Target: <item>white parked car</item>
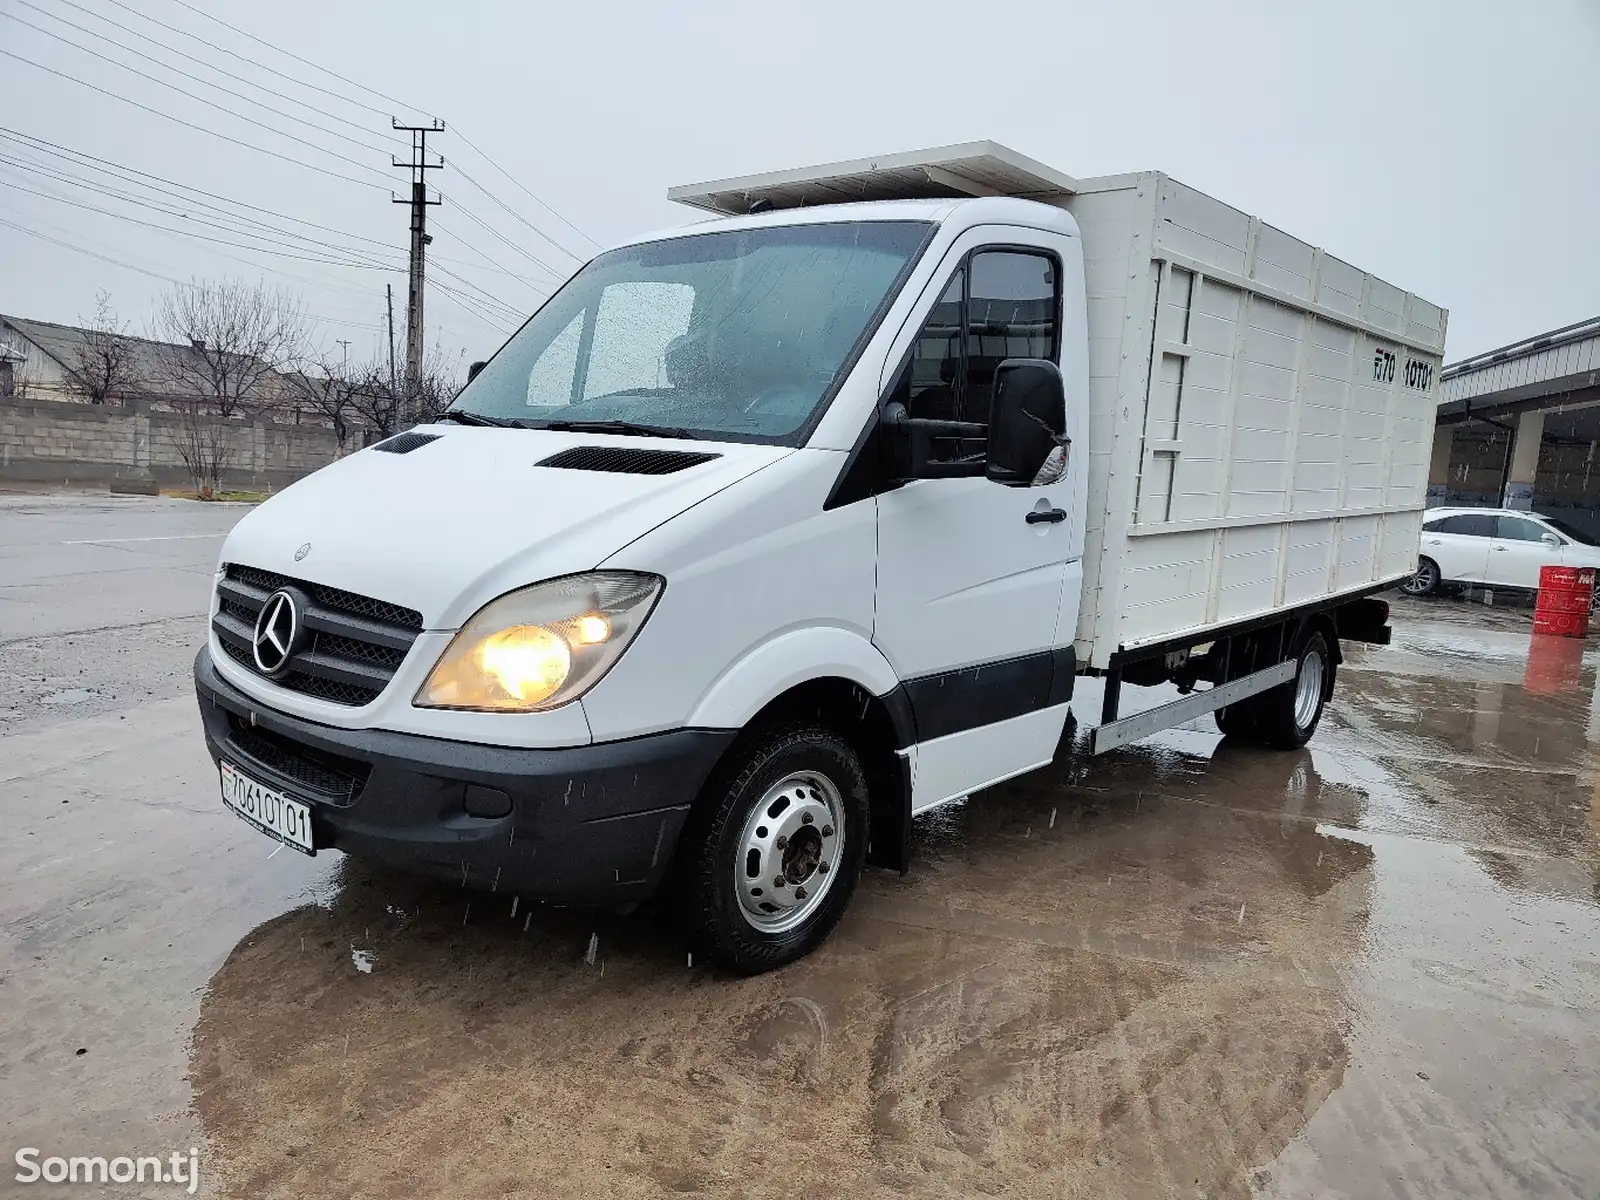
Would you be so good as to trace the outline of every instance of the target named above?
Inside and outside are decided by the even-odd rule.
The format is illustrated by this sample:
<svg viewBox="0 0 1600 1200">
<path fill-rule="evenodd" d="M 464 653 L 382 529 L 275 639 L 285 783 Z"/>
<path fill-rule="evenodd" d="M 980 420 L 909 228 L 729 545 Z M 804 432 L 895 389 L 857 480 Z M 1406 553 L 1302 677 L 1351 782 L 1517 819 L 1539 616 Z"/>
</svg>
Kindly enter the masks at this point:
<svg viewBox="0 0 1600 1200">
<path fill-rule="evenodd" d="M 1540 568 L 1547 565 L 1600 568 L 1600 541 L 1558 519 L 1525 511 L 1481 508 L 1441 508 L 1428 510 L 1421 532 L 1418 571 L 1402 588 L 1411 595 L 1427 595 L 1446 585 L 1469 584 L 1533 591 L 1538 589 Z"/>
</svg>

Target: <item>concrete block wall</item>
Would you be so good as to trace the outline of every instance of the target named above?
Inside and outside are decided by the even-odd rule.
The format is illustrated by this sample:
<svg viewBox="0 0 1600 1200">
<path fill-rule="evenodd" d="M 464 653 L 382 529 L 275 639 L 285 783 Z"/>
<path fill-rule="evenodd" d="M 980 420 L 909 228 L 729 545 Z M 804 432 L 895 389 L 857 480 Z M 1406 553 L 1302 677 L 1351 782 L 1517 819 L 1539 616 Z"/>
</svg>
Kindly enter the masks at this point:
<svg viewBox="0 0 1600 1200">
<path fill-rule="evenodd" d="M 0 481 L 98 483 L 121 479 L 155 480 L 165 486 L 187 486 L 191 481 L 177 449 L 176 436 L 181 419 L 174 413 L 147 410 L 146 406 L 96 406 L 78 402 L 0 397 Z M 223 487 L 244 490 L 270 490 L 284 487 L 336 458 L 336 441 L 331 430 L 313 426 L 291 426 L 259 421 L 210 419 L 222 428 L 235 448 L 234 461 L 224 474 Z"/>
</svg>

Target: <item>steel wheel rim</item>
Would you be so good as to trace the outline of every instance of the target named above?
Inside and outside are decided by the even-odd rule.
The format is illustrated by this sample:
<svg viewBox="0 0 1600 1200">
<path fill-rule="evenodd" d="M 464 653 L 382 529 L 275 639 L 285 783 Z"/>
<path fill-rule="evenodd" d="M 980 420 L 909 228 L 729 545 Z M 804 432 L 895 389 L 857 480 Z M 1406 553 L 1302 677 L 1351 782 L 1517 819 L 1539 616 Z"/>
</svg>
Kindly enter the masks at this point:
<svg viewBox="0 0 1600 1200">
<path fill-rule="evenodd" d="M 733 881 L 743 917 L 750 926 L 763 933 L 783 933 L 800 925 L 821 907 L 839 873 L 845 840 L 844 807 L 840 791 L 830 779 L 816 772 L 794 772 L 769 787 L 751 811 L 742 829 L 733 866 Z"/>
<path fill-rule="evenodd" d="M 1314 719 L 1320 702 L 1324 675 L 1324 666 L 1321 653 L 1313 651 L 1302 660 L 1298 674 L 1295 704 L 1295 718 L 1297 727 L 1302 730 L 1308 728 Z"/>
</svg>

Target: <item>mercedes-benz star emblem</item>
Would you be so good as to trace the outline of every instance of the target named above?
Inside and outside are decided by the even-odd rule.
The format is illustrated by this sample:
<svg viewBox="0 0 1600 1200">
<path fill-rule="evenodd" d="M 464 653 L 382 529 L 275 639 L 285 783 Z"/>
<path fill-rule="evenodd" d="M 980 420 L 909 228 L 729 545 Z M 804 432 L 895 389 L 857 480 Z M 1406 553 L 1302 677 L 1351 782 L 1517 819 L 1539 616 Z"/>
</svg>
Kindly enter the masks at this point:
<svg viewBox="0 0 1600 1200">
<path fill-rule="evenodd" d="M 260 612 L 254 630 L 252 646 L 255 664 L 264 675 L 272 676 L 283 670 L 293 653 L 299 633 L 300 618 L 293 595 L 285 590 L 280 590 L 270 595 Z"/>
<path fill-rule="evenodd" d="M 312 550 L 312 545 L 308 542 L 300 546 L 296 551 L 294 555 L 294 561 L 299 562 L 306 558 Z"/>
</svg>

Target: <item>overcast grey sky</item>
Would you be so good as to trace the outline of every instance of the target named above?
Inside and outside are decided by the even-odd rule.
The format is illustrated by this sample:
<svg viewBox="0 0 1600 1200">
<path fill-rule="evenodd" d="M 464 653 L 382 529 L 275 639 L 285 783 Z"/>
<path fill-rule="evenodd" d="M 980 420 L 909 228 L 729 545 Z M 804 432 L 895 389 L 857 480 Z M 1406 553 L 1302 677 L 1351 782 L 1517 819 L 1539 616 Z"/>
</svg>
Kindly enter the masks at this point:
<svg viewBox="0 0 1600 1200">
<path fill-rule="evenodd" d="M 1390 0 L 971 4 L 817 0 L 801 5 L 610 3 L 579 4 L 320 0 L 190 0 L 194 7 L 357 82 L 448 122 L 436 144 L 451 165 L 429 176 L 446 198 L 434 211 L 441 283 L 477 300 L 428 291 L 428 340 L 468 359 L 486 357 L 521 313 L 593 248 L 496 171 L 495 163 L 600 243 L 696 218 L 663 200 L 670 184 L 989 137 L 1078 176 L 1158 168 L 1451 310 L 1447 360 L 1600 313 L 1600 135 L 1600 1 Z M 0 312 L 70 323 L 93 312 L 97 288 L 140 330 L 168 277 L 261 276 L 301 291 L 330 353 L 346 337 L 352 359 L 379 353 L 385 282 L 393 283 L 402 338 L 405 274 L 369 265 L 402 261 L 407 210 L 389 202 L 385 138 L 391 104 L 242 37 L 175 0 L 0 0 L 0 49 L 102 88 L 106 95 L 0 54 L 0 127 L 264 210 L 227 216 L 132 185 L 0 135 Z M 269 248 L 300 259 L 173 236 L 56 198 L 240 244 L 237 215 L 302 235 Z M 355 161 L 337 159 L 201 104 L 39 32 L 44 29 Z M 363 182 L 334 179 L 138 110 L 128 100 Z M 215 74 L 91 13 L 327 111 L 325 116 Z M 44 166 L 170 209 L 166 214 L 41 173 Z M 257 100 L 355 139 L 357 145 L 257 107 Z M 226 54 L 227 49 L 326 91 L 299 86 Z M 163 63 L 225 85 L 228 94 L 170 73 Z M 118 262 L 114 264 L 19 231 L 17 225 Z M 517 215 L 508 213 L 454 170 L 457 164 Z M 494 161 L 468 150 L 456 129 Z M 559 253 L 530 224 L 569 249 Z"/>
</svg>

